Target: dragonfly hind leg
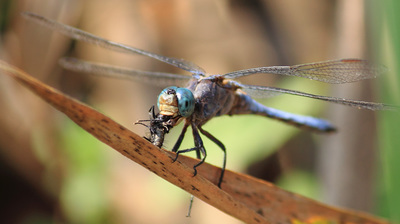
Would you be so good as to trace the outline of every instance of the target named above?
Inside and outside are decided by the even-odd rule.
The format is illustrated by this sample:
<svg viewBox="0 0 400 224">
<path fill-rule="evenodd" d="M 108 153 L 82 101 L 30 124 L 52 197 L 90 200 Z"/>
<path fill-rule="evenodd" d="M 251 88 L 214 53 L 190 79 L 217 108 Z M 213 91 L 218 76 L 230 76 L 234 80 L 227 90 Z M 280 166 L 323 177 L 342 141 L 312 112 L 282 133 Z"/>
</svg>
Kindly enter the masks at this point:
<svg viewBox="0 0 400 224">
<path fill-rule="evenodd" d="M 199 128 L 200 132 L 206 136 L 221 148 L 223 152 L 223 165 L 222 165 L 220 177 L 218 183 L 218 187 L 221 188 L 221 184 L 223 180 L 225 170 L 226 166 L 226 159 L 227 155 L 226 153 L 226 149 L 223 143 L 221 142 L 208 132 L 203 129 L 200 126 Z"/>
<path fill-rule="evenodd" d="M 179 154 L 184 153 L 190 152 L 192 151 L 196 151 L 197 157 L 199 159 L 201 159 L 199 163 L 198 163 L 193 166 L 194 172 L 194 176 L 198 175 L 197 174 L 197 167 L 204 163 L 207 155 L 204 147 L 203 146 L 199 148 L 197 147 L 190 148 L 188 149 L 180 150 L 176 151 L 176 156 L 174 160 L 172 161 L 174 162 L 176 161 L 179 155 Z M 203 158 L 201 158 L 200 153 L 203 155 Z"/>
<path fill-rule="evenodd" d="M 199 163 L 198 163 L 193 167 L 194 171 L 194 176 L 198 175 L 197 174 L 197 167 L 204 163 L 205 160 L 207 156 L 206 150 L 205 150 L 203 142 L 196 126 L 192 124 L 192 128 L 194 140 L 195 146 L 192 150 L 196 150 L 196 154 L 198 159 L 201 159 Z M 202 158 L 201 158 L 201 154 L 204 157 Z"/>
<path fill-rule="evenodd" d="M 222 150 L 224 155 L 223 158 L 223 163 L 218 183 L 218 187 L 221 188 L 221 184 L 223 180 L 224 175 L 226 166 L 226 149 L 222 142 L 221 142 L 211 134 L 200 127 L 196 127 L 193 123 L 191 126 L 192 126 L 193 135 L 194 139 L 195 147 L 187 149 L 179 150 L 178 149 L 180 146 L 183 140 L 185 134 L 189 125 L 190 124 L 186 123 L 185 124 L 179 137 L 172 150 L 174 152 L 176 152 L 176 156 L 173 160 L 174 163 L 178 158 L 179 154 L 194 151 L 196 151 L 196 155 L 199 160 L 201 161 L 193 166 L 194 172 L 194 176 L 198 175 L 197 174 L 197 167 L 204 163 L 207 156 L 207 155 L 203 142 L 199 133 L 198 130 L 207 137 L 220 147 Z"/>
<path fill-rule="evenodd" d="M 173 160 L 174 163 L 178 158 L 179 154 L 184 153 L 195 151 L 198 159 L 201 159 L 199 163 L 195 164 L 193 168 L 194 170 L 194 176 L 198 175 L 197 174 L 197 167 L 204 163 L 205 160 L 207 155 L 204 147 L 203 142 L 198 132 L 197 127 L 195 127 L 192 123 L 192 128 L 195 146 L 195 147 L 187 149 L 179 150 L 178 149 L 180 146 L 182 142 L 187 129 L 189 125 L 190 124 L 186 123 L 185 124 L 179 137 L 172 150 L 174 152 L 176 152 L 176 156 Z"/>
</svg>

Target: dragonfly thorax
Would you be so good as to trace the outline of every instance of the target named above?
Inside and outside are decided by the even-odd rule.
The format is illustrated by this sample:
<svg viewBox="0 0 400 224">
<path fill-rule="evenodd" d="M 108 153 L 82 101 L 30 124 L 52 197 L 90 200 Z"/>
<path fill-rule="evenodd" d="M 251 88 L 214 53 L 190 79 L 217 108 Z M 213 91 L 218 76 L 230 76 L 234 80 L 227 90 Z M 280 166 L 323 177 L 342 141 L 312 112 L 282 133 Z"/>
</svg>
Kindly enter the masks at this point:
<svg viewBox="0 0 400 224">
<path fill-rule="evenodd" d="M 166 116 L 170 116 L 174 117 L 178 116 L 187 117 L 191 116 L 194 110 L 195 100 L 193 94 L 189 89 L 185 88 L 179 88 L 175 86 L 171 86 L 164 89 L 159 95 L 157 105 L 160 111 L 160 114 Z"/>
</svg>

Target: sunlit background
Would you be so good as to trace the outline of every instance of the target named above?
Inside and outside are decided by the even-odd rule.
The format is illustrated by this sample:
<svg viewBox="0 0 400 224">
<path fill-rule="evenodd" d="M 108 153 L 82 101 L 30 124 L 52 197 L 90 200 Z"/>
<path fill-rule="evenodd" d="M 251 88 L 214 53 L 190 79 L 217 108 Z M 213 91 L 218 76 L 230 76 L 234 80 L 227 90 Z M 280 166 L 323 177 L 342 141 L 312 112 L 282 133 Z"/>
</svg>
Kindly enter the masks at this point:
<svg viewBox="0 0 400 224">
<path fill-rule="evenodd" d="M 274 65 L 288 65 L 341 58 L 362 58 L 386 65 L 389 71 L 377 79 L 358 83 L 334 86 L 299 78 L 287 78 L 274 75 L 256 75 L 240 80 L 244 83 L 268 85 L 319 94 L 400 105 L 399 81 L 400 45 L 400 3 L 395 1 L 360 1 L 282 0 L 278 1 L 212 0 L 163 1 L 159 0 L 90 0 L 86 1 L 72 0 L 56 1 L 2 0 L 0 4 L 0 58 L 22 69 L 46 83 L 96 108 L 129 129 L 143 136 L 147 128 L 133 124 L 136 120 L 148 118 L 148 110 L 156 101 L 160 88 L 145 84 L 81 74 L 63 70 L 57 63 L 60 57 L 68 56 L 137 69 L 188 74 L 180 70 L 149 58 L 112 52 L 81 42 L 77 42 L 23 18 L 21 12 L 30 11 L 111 40 L 164 55 L 193 61 L 211 74 L 220 74 L 247 68 Z M 62 114 L 5 75 L 0 75 L 0 182 L 0 215 L 3 223 L 241 223 L 198 199 L 194 201 L 191 219 L 186 217 L 190 195 L 116 152 L 86 133 Z M 391 111 L 375 112 L 344 107 L 299 97 L 285 95 L 259 100 L 268 106 L 294 113 L 321 117 L 332 121 L 338 128 L 338 134 L 320 136 L 266 118 L 248 115 L 215 118 L 203 127 L 224 143 L 228 154 L 227 169 L 249 174 L 272 181 L 281 187 L 331 205 L 364 211 L 400 222 L 400 123 L 399 113 Z M 216 145 L 204 138 L 208 154 L 207 161 L 218 166 L 222 166 L 222 152 Z M 179 125 L 169 135 L 163 147 L 171 149 L 181 130 Z M 189 131 L 182 147 L 193 147 L 193 139 Z"/>
</svg>

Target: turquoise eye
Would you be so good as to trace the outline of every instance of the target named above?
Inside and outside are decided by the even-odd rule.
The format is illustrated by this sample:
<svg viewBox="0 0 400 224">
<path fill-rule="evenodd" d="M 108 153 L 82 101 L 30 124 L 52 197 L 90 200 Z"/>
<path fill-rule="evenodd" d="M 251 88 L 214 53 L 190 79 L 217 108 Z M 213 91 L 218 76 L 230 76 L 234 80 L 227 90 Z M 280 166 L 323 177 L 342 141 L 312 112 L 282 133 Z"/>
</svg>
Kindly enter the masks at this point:
<svg viewBox="0 0 400 224">
<path fill-rule="evenodd" d="M 193 95 L 191 91 L 189 89 L 185 88 L 177 88 L 176 91 L 176 95 L 178 99 L 178 106 L 180 114 L 184 117 L 188 117 L 193 113 L 195 104 L 195 100 Z"/>
<path fill-rule="evenodd" d="M 164 89 L 160 94 L 158 98 L 157 105 L 160 110 L 161 114 L 170 116 L 174 116 L 178 114 L 184 117 L 189 117 L 193 113 L 194 109 L 195 102 L 194 97 L 192 93 L 189 89 L 185 88 L 179 88 L 175 86 L 171 86 Z"/>
</svg>

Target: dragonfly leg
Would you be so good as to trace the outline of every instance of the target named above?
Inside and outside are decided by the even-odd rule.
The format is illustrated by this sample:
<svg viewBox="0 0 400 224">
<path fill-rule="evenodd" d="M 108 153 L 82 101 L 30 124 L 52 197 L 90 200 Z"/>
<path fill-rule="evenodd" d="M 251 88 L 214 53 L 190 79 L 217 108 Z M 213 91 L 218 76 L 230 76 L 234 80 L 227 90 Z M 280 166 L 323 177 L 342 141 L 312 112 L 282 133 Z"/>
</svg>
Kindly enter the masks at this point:
<svg viewBox="0 0 400 224">
<path fill-rule="evenodd" d="M 179 154 L 184 153 L 185 153 L 193 151 L 198 151 L 198 148 L 196 147 L 192 147 L 194 148 L 184 149 L 176 151 L 176 157 L 173 162 L 175 162 L 177 159 Z"/>
<path fill-rule="evenodd" d="M 196 147 L 198 146 L 191 148 L 182 150 L 178 150 L 176 153 L 177 154 L 176 157 L 173 162 L 175 162 L 179 155 L 179 154 L 184 153 L 190 152 L 192 151 L 196 151 L 198 156 L 197 158 L 201 160 L 199 163 L 195 164 L 193 168 L 194 170 L 194 176 L 198 175 L 197 174 L 197 170 L 196 168 L 202 164 L 202 162 L 203 164 L 207 155 L 205 150 L 203 146 L 199 148 L 200 147 Z M 203 156 L 202 160 L 200 154 L 200 153 L 200 151 Z"/>
<path fill-rule="evenodd" d="M 202 160 L 193 167 L 194 171 L 194 176 L 198 175 L 197 174 L 197 167 L 204 163 L 206 156 L 207 156 L 206 151 L 204 147 L 203 142 L 196 126 L 193 123 L 192 126 L 193 135 L 194 137 L 195 147 L 187 149 L 179 150 L 178 149 L 183 141 L 184 135 L 189 125 L 190 124 L 186 123 L 185 124 L 181 133 L 179 137 L 172 150 L 174 152 L 176 152 L 176 156 L 173 162 L 175 162 L 180 154 L 183 153 L 191 152 L 192 151 L 196 151 L 197 158 Z"/>
<path fill-rule="evenodd" d="M 222 183 L 225 170 L 226 166 L 226 158 L 227 156 L 226 149 L 222 142 L 221 142 L 208 132 L 203 129 L 200 126 L 199 128 L 200 132 L 210 139 L 211 140 L 216 144 L 222 149 L 224 155 L 223 158 L 223 165 L 221 170 L 221 174 L 218 183 L 218 187 L 221 188 L 221 183 Z"/>
<path fill-rule="evenodd" d="M 185 134 L 189 125 L 189 124 L 185 122 L 184 126 L 180 135 L 179 136 L 177 141 L 174 146 L 172 150 L 173 152 L 177 152 L 183 140 Z M 175 162 L 177 160 L 179 153 L 177 153 L 175 159 L 172 161 Z"/>
<path fill-rule="evenodd" d="M 194 164 L 193 170 L 194 168 L 194 176 L 198 175 L 197 174 L 197 170 L 196 168 L 202 164 L 205 160 L 207 156 L 207 154 L 203 144 L 203 142 L 196 126 L 192 124 L 192 128 L 195 145 L 196 152 L 197 158 L 202 160 L 200 161 L 200 162 L 195 165 Z M 203 157 L 202 159 L 201 158 L 201 153 Z"/>
</svg>

